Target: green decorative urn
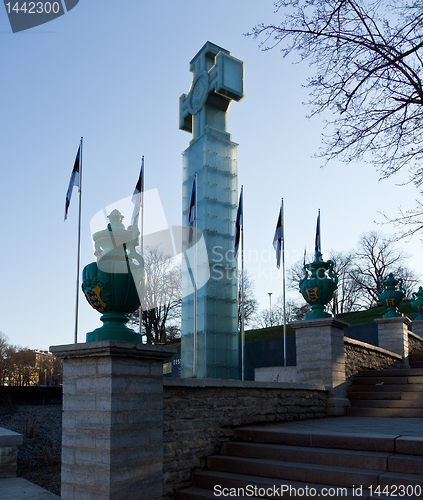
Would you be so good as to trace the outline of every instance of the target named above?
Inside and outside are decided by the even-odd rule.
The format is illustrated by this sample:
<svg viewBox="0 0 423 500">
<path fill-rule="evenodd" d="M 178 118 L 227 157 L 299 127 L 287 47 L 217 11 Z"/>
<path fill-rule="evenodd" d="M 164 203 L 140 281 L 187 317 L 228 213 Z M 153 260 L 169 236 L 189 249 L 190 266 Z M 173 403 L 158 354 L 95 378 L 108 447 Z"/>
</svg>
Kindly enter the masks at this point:
<svg viewBox="0 0 423 500">
<path fill-rule="evenodd" d="M 403 281 L 401 278 L 397 280 L 391 272 L 385 281 L 381 281 L 381 288 L 378 295 L 381 302 L 388 310 L 383 316 L 383 318 L 399 317 L 403 315 L 398 311 L 398 308 L 402 302 L 402 301 L 405 296 L 405 291 L 402 285 Z"/>
<path fill-rule="evenodd" d="M 84 268 L 82 288 L 87 300 L 93 308 L 102 313 L 101 319 L 103 326 L 86 335 L 86 341 L 118 340 L 131 342 L 142 343 L 142 336 L 126 326 L 128 319 L 127 314 L 133 312 L 139 307 L 146 290 L 146 276 L 143 257 L 134 249 L 138 244 L 140 231 L 137 226 L 131 225 L 126 229 L 122 222 L 123 217 L 118 210 L 113 210 L 108 217 L 109 223 L 106 229 L 94 233 L 95 250 L 94 254 L 98 261 L 89 264 Z"/>
<path fill-rule="evenodd" d="M 417 312 L 419 313 L 417 317 L 413 320 L 415 321 L 419 320 L 423 320 L 423 288 L 421 287 L 420 286 L 418 292 L 413 292 L 412 297 L 413 295 L 413 300 L 411 303 L 412 308 Z"/>
<path fill-rule="evenodd" d="M 304 317 L 305 320 L 333 317 L 331 314 L 325 311 L 325 307 L 333 297 L 337 288 L 338 278 L 333 271 L 334 263 L 330 260 L 326 262 L 322 260 L 322 255 L 320 251 L 316 251 L 314 260 L 312 263 L 304 265 L 304 271 L 305 275 L 299 284 L 300 291 L 306 301 L 312 307 L 312 312 Z"/>
</svg>

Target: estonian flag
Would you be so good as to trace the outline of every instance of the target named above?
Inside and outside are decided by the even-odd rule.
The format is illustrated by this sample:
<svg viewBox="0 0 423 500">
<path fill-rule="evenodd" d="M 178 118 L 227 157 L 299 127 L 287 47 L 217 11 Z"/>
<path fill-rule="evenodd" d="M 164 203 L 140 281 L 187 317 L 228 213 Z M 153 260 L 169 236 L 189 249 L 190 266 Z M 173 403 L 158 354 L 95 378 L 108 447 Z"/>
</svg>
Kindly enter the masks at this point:
<svg viewBox="0 0 423 500">
<path fill-rule="evenodd" d="M 65 210 L 65 214 L 64 219 L 65 221 L 67 219 L 67 215 L 70 204 L 73 189 L 76 185 L 76 187 L 80 188 L 80 152 L 81 146 L 79 146 L 74 165 L 71 176 L 69 185 L 66 196 Z"/>
<path fill-rule="evenodd" d="M 282 238 L 283 233 L 282 222 L 282 208 L 280 208 L 280 210 L 276 228 L 273 241 L 273 245 L 276 252 L 276 257 L 277 265 L 276 263 L 278 270 L 280 267 L 281 256 Z"/>
<path fill-rule="evenodd" d="M 140 174 L 131 200 L 134 205 L 133 214 L 132 213 L 131 224 L 134 225 L 138 225 L 139 216 L 141 204 L 141 198 L 143 194 L 144 190 L 143 172 L 144 164 L 144 155 L 142 158 Z"/>
<path fill-rule="evenodd" d="M 189 231 L 188 238 L 188 245 L 190 246 L 193 240 L 193 236 L 195 223 L 195 215 L 196 193 L 196 178 L 194 177 L 192 192 L 191 200 L 189 209 L 188 218 Z"/>
<path fill-rule="evenodd" d="M 320 209 L 319 209 L 317 221 L 316 230 L 315 247 L 315 251 L 316 253 L 319 252 L 321 253 L 321 248 L 320 229 Z"/>
<path fill-rule="evenodd" d="M 238 255 L 241 232 L 241 229 L 243 225 L 243 190 L 241 189 L 237 214 L 235 230 L 234 241 L 234 248 L 235 246 L 234 254 L 234 258 L 236 259 Z"/>
</svg>

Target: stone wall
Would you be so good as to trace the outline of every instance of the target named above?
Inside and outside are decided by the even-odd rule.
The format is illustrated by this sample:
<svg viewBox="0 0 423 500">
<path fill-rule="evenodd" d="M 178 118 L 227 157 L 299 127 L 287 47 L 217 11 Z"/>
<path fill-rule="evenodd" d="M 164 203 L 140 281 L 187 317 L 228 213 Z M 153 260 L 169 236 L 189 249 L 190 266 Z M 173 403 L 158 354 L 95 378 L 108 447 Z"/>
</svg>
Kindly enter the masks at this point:
<svg viewBox="0 0 423 500">
<path fill-rule="evenodd" d="M 382 369 L 390 367 L 397 368 L 401 368 L 401 356 L 381 348 L 346 337 L 344 337 L 346 384 L 347 391 L 351 390 L 353 383 L 362 370 L 371 369 Z"/>
<path fill-rule="evenodd" d="M 23 437 L 22 435 L 4 428 L 0 428 L 0 478 L 9 478 L 16 477 L 17 467 L 17 456 L 18 446 L 23 443 Z"/>
<path fill-rule="evenodd" d="M 418 349 L 423 349 L 423 338 L 416 334 L 412 332 L 409 332 L 408 336 L 409 346 L 409 352 L 411 353 L 413 350 Z"/>
<path fill-rule="evenodd" d="M 219 451 L 222 442 L 230 440 L 234 434 L 234 428 L 243 425 L 268 422 L 275 422 L 326 417 L 327 392 L 325 386 L 254 382 L 244 382 L 232 380 L 194 379 L 164 379 L 164 500 L 172 499 L 174 490 L 190 485 L 192 469 L 205 467 L 207 457 Z"/>
</svg>

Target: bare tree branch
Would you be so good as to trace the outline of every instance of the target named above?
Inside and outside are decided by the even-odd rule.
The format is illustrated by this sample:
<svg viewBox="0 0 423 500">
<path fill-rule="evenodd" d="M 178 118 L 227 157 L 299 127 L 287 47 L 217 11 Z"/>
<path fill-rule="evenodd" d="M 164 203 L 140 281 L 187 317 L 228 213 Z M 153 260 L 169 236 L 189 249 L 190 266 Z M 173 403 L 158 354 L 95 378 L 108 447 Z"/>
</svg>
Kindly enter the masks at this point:
<svg viewBox="0 0 423 500">
<path fill-rule="evenodd" d="M 423 133 L 423 86 L 421 77 L 423 69 L 423 14 L 420 1 L 402 0 L 392 3 L 388 0 L 278 0 L 275 4 L 280 24 L 259 24 L 248 35 L 261 39 L 261 49 L 266 50 L 279 46 L 284 56 L 293 53 L 299 54 L 299 61 L 307 61 L 314 70 L 314 74 L 307 82 L 310 93 L 311 116 L 330 110 L 334 118 L 326 121 L 326 125 L 332 132 L 323 137 L 323 148 L 319 156 L 328 161 L 335 158 L 348 162 L 365 159 L 372 162 L 378 169 L 382 178 L 390 176 L 404 167 L 409 168 L 411 181 L 420 188 L 423 182 Z"/>
</svg>

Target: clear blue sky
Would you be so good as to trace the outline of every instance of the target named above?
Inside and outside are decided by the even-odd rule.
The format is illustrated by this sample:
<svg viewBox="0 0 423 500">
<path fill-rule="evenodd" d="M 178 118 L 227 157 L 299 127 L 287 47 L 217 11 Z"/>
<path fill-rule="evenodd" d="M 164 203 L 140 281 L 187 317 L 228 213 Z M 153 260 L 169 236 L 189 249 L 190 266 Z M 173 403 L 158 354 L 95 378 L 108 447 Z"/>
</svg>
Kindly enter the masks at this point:
<svg viewBox="0 0 423 500">
<path fill-rule="evenodd" d="M 73 10 L 58 19 L 28 31 L 12 34 L 4 8 L 0 7 L 1 109 L 1 141 L 2 181 L 0 185 L 2 245 L 1 249 L 0 328 L 12 343 L 39 349 L 73 342 L 77 219 L 77 193 L 75 189 L 67 222 L 63 221 L 65 196 L 80 136 L 84 136 L 82 267 L 94 260 L 89 222 L 98 211 L 132 194 L 138 175 L 141 155 L 145 155 L 146 189 L 158 189 L 168 225 L 181 225 L 182 154 L 191 136 L 178 129 L 178 97 L 189 90 L 192 79 L 188 63 L 208 39 L 244 61 L 246 98 L 229 109 L 228 129 L 238 146 L 239 185 L 244 184 L 246 266 L 256 281 L 256 296 L 263 308 L 268 306 L 268 293 L 281 294 L 281 274 L 276 272 L 272 242 L 281 196 L 285 203 L 286 264 L 299 260 L 305 247 L 313 249 L 317 209 L 321 209 L 322 250 L 325 257 L 330 249 L 343 250 L 353 249 L 361 233 L 380 228 L 373 222 L 380 219 L 378 209 L 395 216 L 397 206 L 412 207 L 417 193 L 412 186 L 398 187 L 406 175 L 380 182 L 371 165 L 357 164 L 346 166 L 335 162 L 322 170 L 320 161 L 311 157 L 319 149 L 322 126 L 321 119 L 306 120 L 307 108 L 301 104 L 308 97 L 304 85 L 309 69 L 307 65 L 294 65 L 277 51 L 261 52 L 256 41 L 242 35 L 260 21 L 277 21 L 271 0 L 214 0 L 166 0 L 155 2 L 81 0 Z M 84 341 L 86 332 L 100 326 L 99 316 L 81 296 L 79 341 Z M 403 248 L 414 257 L 409 264 L 421 274 L 421 244 L 418 237 Z"/>
</svg>

